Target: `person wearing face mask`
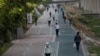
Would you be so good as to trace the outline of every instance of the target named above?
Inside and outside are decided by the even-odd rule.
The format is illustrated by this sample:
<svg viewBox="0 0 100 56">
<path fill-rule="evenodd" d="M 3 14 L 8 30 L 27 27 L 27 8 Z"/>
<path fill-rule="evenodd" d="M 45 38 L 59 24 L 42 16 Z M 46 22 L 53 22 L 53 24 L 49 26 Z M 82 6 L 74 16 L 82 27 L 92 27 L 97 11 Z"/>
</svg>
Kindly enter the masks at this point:
<svg viewBox="0 0 100 56">
<path fill-rule="evenodd" d="M 50 44 L 49 46 L 49 42 L 46 42 L 45 49 L 45 56 L 51 56 L 52 50 Z"/>
</svg>

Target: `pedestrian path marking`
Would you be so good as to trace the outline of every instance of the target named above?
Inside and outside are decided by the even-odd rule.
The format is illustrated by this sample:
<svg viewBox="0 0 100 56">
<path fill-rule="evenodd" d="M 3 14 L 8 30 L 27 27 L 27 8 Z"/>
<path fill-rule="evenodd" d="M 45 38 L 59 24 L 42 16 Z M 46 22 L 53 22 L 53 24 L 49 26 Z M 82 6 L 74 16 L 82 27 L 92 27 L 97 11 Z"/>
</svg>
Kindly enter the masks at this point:
<svg viewBox="0 0 100 56">
<path fill-rule="evenodd" d="M 59 48 L 60 43 L 58 41 L 57 47 L 56 56 L 58 56 Z"/>
<path fill-rule="evenodd" d="M 56 36 L 57 35 L 53 35 L 53 41 L 51 42 L 55 42 Z"/>
<path fill-rule="evenodd" d="M 28 52 L 29 48 L 28 46 L 26 50 L 27 50 Z"/>
<path fill-rule="evenodd" d="M 21 55 L 25 56 L 26 52 L 25 52 Z"/>
<path fill-rule="evenodd" d="M 32 46 L 32 43 L 29 43 L 29 46 Z"/>
</svg>

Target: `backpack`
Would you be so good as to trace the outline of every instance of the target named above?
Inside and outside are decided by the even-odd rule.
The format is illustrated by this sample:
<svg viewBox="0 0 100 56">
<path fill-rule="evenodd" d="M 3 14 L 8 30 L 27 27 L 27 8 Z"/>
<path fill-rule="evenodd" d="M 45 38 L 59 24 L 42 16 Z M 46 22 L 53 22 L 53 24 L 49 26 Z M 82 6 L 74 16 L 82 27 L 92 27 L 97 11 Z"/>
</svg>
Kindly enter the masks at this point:
<svg viewBox="0 0 100 56">
<path fill-rule="evenodd" d="M 81 39 L 80 35 L 76 35 L 75 38 L 75 42 L 80 42 L 81 40 Z"/>
</svg>

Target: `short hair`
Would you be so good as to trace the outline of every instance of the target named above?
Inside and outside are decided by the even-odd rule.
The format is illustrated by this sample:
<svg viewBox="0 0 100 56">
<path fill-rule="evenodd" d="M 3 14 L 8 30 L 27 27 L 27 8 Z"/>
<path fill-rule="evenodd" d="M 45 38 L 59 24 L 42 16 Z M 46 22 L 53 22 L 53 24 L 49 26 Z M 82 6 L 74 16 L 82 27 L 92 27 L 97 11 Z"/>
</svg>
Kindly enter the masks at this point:
<svg viewBox="0 0 100 56">
<path fill-rule="evenodd" d="M 78 36 L 80 32 L 77 32 L 77 34 Z"/>
</svg>

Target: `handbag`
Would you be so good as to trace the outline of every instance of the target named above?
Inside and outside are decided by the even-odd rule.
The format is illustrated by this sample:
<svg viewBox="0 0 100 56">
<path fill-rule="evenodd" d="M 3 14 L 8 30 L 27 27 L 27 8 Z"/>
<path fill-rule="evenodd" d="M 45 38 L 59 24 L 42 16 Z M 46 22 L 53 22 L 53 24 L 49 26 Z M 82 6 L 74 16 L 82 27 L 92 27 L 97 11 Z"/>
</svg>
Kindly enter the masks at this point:
<svg viewBox="0 0 100 56">
<path fill-rule="evenodd" d="M 76 43 L 74 43 L 73 45 L 74 49 L 76 47 Z"/>
</svg>

